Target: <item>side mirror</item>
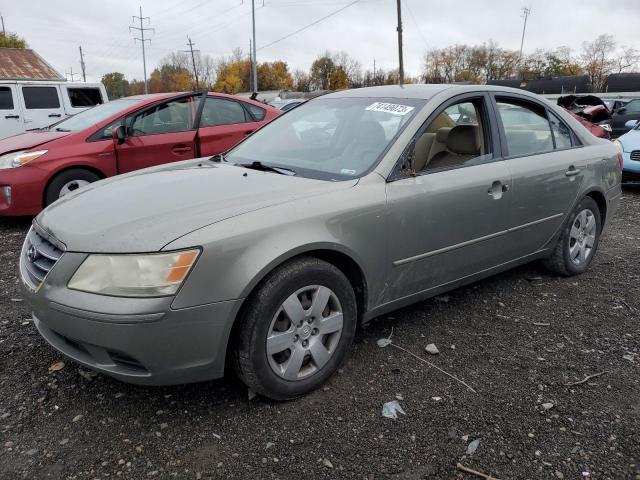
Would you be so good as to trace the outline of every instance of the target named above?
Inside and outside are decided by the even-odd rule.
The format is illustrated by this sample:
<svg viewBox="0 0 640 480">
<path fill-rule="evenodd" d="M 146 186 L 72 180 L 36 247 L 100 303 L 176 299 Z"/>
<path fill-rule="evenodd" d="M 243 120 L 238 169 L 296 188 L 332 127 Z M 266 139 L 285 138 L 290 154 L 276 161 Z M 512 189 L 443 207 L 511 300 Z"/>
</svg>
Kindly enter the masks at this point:
<svg viewBox="0 0 640 480">
<path fill-rule="evenodd" d="M 115 127 L 112 131 L 112 137 L 115 142 L 119 145 L 120 145 L 124 143 L 126 139 L 126 135 L 125 128 L 123 125 L 119 125 L 121 126 Z"/>
<path fill-rule="evenodd" d="M 639 121 L 637 120 L 630 120 L 626 122 L 625 123 L 625 128 L 630 129 L 631 129 L 635 128 Z"/>
<path fill-rule="evenodd" d="M 619 108 L 614 112 L 617 114 L 624 114 L 626 112 L 626 108 L 625 107 L 621 107 Z"/>
</svg>

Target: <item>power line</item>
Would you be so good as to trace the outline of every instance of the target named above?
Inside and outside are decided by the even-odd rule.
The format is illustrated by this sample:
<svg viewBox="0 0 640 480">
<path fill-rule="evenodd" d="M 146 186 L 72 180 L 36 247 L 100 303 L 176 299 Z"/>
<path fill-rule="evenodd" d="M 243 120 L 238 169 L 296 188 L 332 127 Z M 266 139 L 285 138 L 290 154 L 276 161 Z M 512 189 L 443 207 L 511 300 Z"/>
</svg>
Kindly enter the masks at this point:
<svg viewBox="0 0 640 480">
<path fill-rule="evenodd" d="M 291 37 L 337 14 L 357 3 L 358 3 L 362 0 L 355 0 L 340 9 L 334 11 L 323 17 L 317 20 L 278 39 L 260 47 L 259 50 L 262 50 Z"/>
<path fill-rule="evenodd" d="M 80 75 L 74 73 L 73 70 L 72 65 L 70 68 L 70 72 L 68 72 L 65 74 L 71 77 L 71 82 L 75 82 L 75 75 Z"/>
<path fill-rule="evenodd" d="M 143 17 L 142 12 L 141 6 L 139 7 L 140 15 L 138 16 L 133 16 L 133 21 L 139 20 L 141 27 L 129 26 L 129 31 L 136 30 L 140 32 L 141 38 L 134 37 L 134 44 L 136 40 L 141 41 L 142 49 L 143 64 L 144 84 L 144 93 L 147 94 L 148 92 L 148 83 L 146 71 L 146 62 L 145 43 L 146 41 L 151 42 L 151 39 L 145 39 L 145 31 L 151 31 L 155 34 L 155 28 L 146 28 L 142 25 L 145 19 L 149 25 L 150 21 L 150 17 Z"/>
<path fill-rule="evenodd" d="M 428 48 L 428 43 L 424 35 L 410 6 L 408 0 L 404 0 L 405 5 L 416 28 L 426 48 Z"/>
</svg>

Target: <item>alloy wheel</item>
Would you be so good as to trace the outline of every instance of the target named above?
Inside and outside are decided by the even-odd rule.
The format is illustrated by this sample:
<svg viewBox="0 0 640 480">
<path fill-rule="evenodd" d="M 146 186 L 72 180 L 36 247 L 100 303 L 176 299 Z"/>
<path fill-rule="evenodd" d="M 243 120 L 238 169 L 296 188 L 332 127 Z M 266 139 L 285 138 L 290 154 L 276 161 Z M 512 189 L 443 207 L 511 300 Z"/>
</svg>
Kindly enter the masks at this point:
<svg viewBox="0 0 640 480">
<path fill-rule="evenodd" d="M 312 285 L 300 289 L 289 296 L 278 309 L 272 320 L 266 339 L 266 353 L 272 370 L 280 377 L 290 381 L 296 381 L 309 377 L 321 369 L 336 351 L 343 330 L 343 310 L 336 294 L 326 286 Z"/>
<path fill-rule="evenodd" d="M 595 217 L 592 211 L 588 209 L 584 209 L 577 214 L 571 227 L 569 238 L 569 255 L 572 262 L 577 265 L 581 265 L 587 262 L 592 254 L 597 232 L 596 221 Z"/>
</svg>

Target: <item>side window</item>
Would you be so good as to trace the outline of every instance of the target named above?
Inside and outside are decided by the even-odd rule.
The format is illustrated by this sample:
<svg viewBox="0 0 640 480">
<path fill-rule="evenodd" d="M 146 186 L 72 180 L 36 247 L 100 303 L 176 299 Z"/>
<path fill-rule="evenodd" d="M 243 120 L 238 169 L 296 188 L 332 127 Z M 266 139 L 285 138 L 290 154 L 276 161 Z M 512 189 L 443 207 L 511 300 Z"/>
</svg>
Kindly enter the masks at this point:
<svg viewBox="0 0 640 480">
<path fill-rule="evenodd" d="M 566 124 L 553 114 L 550 114 L 550 121 L 555 142 L 555 148 L 559 150 L 562 149 L 567 149 L 572 147 L 572 138 L 570 129 L 568 128 Z"/>
<path fill-rule="evenodd" d="M 7 87 L 0 87 L 0 110 L 14 110 L 14 105 L 12 95 L 11 88 Z"/>
<path fill-rule="evenodd" d="M 520 102 L 516 100 L 497 99 L 498 112 L 503 124 L 509 156 L 528 155 L 551 151 L 554 149 L 553 140 L 550 125 L 544 108 L 528 102 Z"/>
<path fill-rule="evenodd" d="M 632 101 L 628 103 L 625 107 L 626 111 L 625 113 L 633 113 L 640 112 L 640 101 L 636 100 L 632 100 Z"/>
<path fill-rule="evenodd" d="M 22 87 L 22 91 L 25 103 L 25 107 L 28 109 L 51 109 L 60 107 L 58 92 L 56 87 L 28 87 Z"/>
<path fill-rule="evenodd" d="M 259 107 L 252 104 L 244 103 L 244 104 L 249 110 L 253 116 L 256 120 L 257 121 L 262 121 L 266 115 L 266 111 L 262 108 Z"/>
<path fill-rule="evenodd" d="M 193 107 L 192 97 L 187 97 L 162 103 L 144 111 L 134 116 L 129 124 L 129 135 L 134 136 L 139 136 L 186 131 L 193 129 L 193 116 L 194 112 Z"/>
<path fill-rule="evenodd" d="M 245 111 L 241 105 L 237 101 L 220 98 L 207 97 L 202 113 L 202 117 L 200 123 L 200 127 L 207 127 L 231 124 L 243 123 L 247 121 Z"/>
<path fill-rule="evenodd" d="M 457 103 L 447 107 L 435 118 L 430 122 L 426 129 L 416 140 L 413 155 L 414 168 L 416 172 L 425 171 L 431 171 L 478 164 L 491 158 L 491 148 L 489 140 L 489 126 L 485 113 L 483 98 L 478 98 Z"/>
<path fill-rule="evenodd" d="M 90 107 L 103 103 L 100 91 L 98 88 L 67 88 L 71 107 Z"/>
</svg>

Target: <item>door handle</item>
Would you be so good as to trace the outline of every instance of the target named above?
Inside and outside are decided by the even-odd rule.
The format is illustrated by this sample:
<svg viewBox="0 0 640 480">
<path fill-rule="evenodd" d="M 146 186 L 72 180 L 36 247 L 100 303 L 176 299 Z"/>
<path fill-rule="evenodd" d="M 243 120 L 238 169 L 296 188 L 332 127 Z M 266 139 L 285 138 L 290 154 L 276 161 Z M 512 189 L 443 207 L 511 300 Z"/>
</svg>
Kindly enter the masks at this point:
<svg viewBox="0 0 640 480">
<path fill-rule="evenodd" d="M 575 168 L 575 166 L 570 166 L 566 172 L 565 173 L 566 176 L 568 177 L 572 177 L 577 175 L 580 173 L 580 169 Z"/>
<path fill-rule="evenodd" d="M 51 118 L 56 117 L 60 117 L 63 115 L 59 114 L 50 114 L 47 116 Z"/>
<path fill-rule="evenodd" d="M 19 115 L 5 115 L 4 119 L 18 119 L 19 117 Z"/>
<path fill-rule="evenodd" d="M 190 151 L 193 149 L 189 146 L 185 145 L 177 145 L 172 148 L 172 152 L 177 153 L 185 153 Z"/>
<path fill-rule="evenodd" d="M 509 190 L 509 184 L 503 184 L 501 181 L 497 180 L 492 183 L 492 184 L 488 190 L 488 195 L 492 197 L 496 200 L 502 199 L 503 194 Z"/>
</svg>

